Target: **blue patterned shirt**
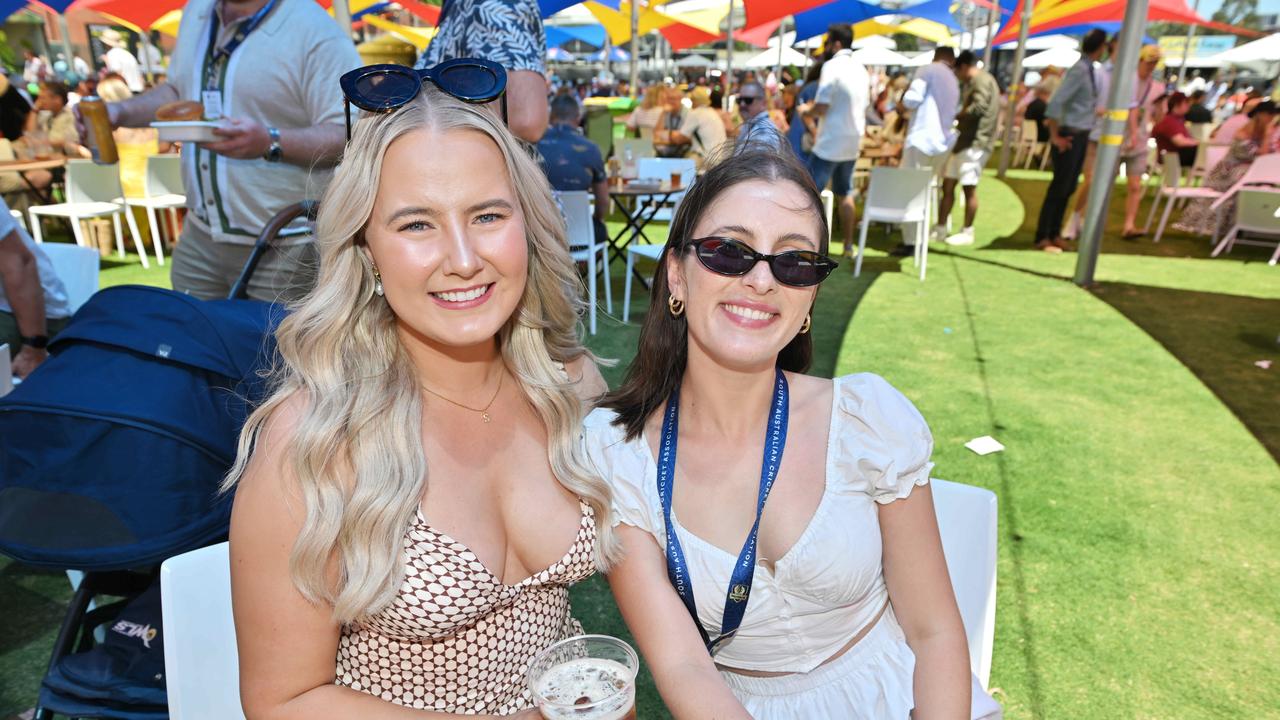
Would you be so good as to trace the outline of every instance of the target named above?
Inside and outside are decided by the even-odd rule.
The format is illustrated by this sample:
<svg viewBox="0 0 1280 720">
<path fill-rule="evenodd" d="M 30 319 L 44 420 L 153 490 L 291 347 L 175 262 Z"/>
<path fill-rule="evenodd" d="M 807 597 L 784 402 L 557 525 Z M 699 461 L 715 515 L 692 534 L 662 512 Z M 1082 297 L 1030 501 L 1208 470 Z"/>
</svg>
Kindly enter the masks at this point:
<svg viewBox="0 0 1280 720">
<path fill-rule="evenodd" d="M 551 125 L 536 145 L 543 159 L 544 170 L 552 187 L 558 191 L 590 191 L 595 183 L 604 181 L 607 177 L 599 148 L 576 128 L 569 125 Z"/>
<path fill-rule="evenodd" d="M 447 0 L 442 10 L 438 32 L 417 63 L 418 69 L 430 67 L 445 60 L 467 57 L 488 59 L 504 66 L 508 72 L 522 70 L 545 73 L 546 39 L 537 0 Z"/>
</svg>

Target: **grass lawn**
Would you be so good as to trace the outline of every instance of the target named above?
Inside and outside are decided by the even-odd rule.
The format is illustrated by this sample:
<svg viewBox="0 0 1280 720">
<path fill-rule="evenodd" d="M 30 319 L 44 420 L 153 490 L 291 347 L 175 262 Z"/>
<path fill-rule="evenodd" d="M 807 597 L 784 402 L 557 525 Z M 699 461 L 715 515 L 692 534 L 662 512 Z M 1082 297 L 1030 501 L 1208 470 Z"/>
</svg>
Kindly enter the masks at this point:
<svg viewBox="0 0 1280 720">
<path fill-rule="evenodd" d="M 1029 249 L 1046 175 L 1016 170 L 1006 182 L 984 179 L 975 247 L 931 252 L 928 281 L 917 282 L 911 263 L 883 256 L 895 239 L 873 230 L 866 273 L 855 280 L 844 266 L 823 286 L 814 320 L 817 375 L 879 372 L 914 400 L 931 424 L 936 440 L 936 476 L 993 489 L 999 496 L 1001 513 L 997 624 L 992 685 L 1009 718 L 1224 718 L 1280 716 L 1280 556 L 1272 517 L 1280 503 L 1280 268 L 1266 267 L 1267 251 L 1242 246 L 1225 258 L 1209 259 L 1206 241 L 1170 233 L 1160 244 L 1106 238 L 1094 289 L 1071 284 L 1076 255 L 1049 256 Z M 35 573 L 0 561 L 0 717 L 29 708 L 68 589 L 61 575 Z M 633 352 L 646 296 L 638 289 L 631 325 L 605 317 L 590 347 L 620 364 L 604 373 L 616 385 Z M 625 635 L 604 583 L 597 578 L 574 589 L 575 610 L 588 631 Z M 166 270 L 126 264 L 104 269 L 103 284 L 166 281 Z M 980 458 L 962 447 L 965 441 L 989 433 L 1008 446 L 1004 452 Z M 640 717 L 666 717 L 650 685 L 643 686 Z M 1118 236 L 1118 207 L 1113 207 L 1109 231 Z M 1253 365 L 1264 358 L 1279 362 L 1269 371 Z"/>
</svg>

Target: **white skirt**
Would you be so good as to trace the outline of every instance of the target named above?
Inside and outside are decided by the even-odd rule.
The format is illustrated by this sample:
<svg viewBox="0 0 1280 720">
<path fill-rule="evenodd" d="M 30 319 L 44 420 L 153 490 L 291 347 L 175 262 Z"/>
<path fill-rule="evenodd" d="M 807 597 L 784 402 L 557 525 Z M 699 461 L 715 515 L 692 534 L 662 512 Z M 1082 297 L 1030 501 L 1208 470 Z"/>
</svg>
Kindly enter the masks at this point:
<svg viewBox="0 0 1280 720">
<path fill-rule="evenodd" d="M 915 658 L 892 611 L 888 610 L 862 639 L 840 657 L 809 672 L 773 677 L 756 677 L 721 671 L 722 677 L 736 697 L 755 720 L 907 720 L 914 706 L 913 681 Z M 986 720 L 998 720 L 1002 715 L 1000 706 L 986 694 L 974 676 L 971 717 Z"/>
</svg>

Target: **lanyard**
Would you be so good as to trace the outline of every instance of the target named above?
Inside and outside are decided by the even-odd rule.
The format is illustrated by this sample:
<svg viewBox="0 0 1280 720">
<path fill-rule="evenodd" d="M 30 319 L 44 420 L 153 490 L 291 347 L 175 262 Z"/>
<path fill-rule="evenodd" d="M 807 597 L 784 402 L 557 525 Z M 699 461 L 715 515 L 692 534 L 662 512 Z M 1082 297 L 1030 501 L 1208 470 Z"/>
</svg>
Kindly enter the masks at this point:
<svg viewBox="0 0 1280 720">
<path fill-rule="evenodd" d="M 783 372 L 778 368 L 764 447 L 756 517 L 734 567 L 727 591 L 720 635 L 712 641 L 698 618 L 694 594 L 685 557 L 671 519 L 678 430 L 679 387 L 673 391 L 668 401 L 662 431 L 657 471 L 657 483 L 662 506 L 666 531 L 666 558 L 669 579 L 693 619 L 710 653 L 714 655 L 721 643 L 732 638 L 740 626 L 745 613 L 755 569 L 757 535 L 764 506 L 779 470 L 785 445 L 789 414 L 789 389 Z"/>
<path fill-rule="evenodd" d="M 220 25 L 216 10 L 212 10 L 208 43 L 206 51 L 206 75 L 204 85 L 206 90 L 216 90 L 221 83 L 221 67 L 232 54 L 268 15 L 276 4 L 277 0 L 271 0 L 246 20 L 241 22 L 230 40 L 223 47 L 217 47 L 217 41 Z"/>
</svg>

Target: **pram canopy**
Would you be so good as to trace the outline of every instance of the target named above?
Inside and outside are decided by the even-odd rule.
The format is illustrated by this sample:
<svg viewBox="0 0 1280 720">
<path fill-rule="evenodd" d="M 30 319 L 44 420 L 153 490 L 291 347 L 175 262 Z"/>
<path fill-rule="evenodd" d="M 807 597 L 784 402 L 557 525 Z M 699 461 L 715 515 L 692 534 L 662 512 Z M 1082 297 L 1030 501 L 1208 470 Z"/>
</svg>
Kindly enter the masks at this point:
<svg viewBox="0 0 1280 720">
<path fill-rule="evenodd" d="M 170 290 L 141 286 L 121 286 L 101 291 L 83 306 L 51 346 L 52 357 L 0 403 L 0 551 L 33 566 L 93 570 L 114 570 L 148 565 L 220 539 L 227 531 L 232 496 L 218 494 L 219 483 L 235 458 L 237 437 L 249 410 L 267 391 L 263 372 L 275 356 L 273 329 L 285 312 L 279 306 L 248 300 L 203 301 Z"/>
</svg>

